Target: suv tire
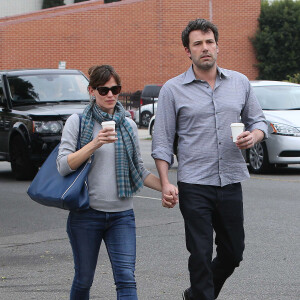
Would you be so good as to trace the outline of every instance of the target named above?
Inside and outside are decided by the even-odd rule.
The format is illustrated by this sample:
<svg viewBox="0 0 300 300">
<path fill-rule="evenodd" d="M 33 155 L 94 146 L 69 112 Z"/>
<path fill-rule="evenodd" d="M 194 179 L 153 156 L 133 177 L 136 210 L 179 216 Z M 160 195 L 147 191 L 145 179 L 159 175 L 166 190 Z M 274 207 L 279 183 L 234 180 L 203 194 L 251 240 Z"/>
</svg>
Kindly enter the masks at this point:
<svg viewBox="0 0 300 300">
<path fill-rule="evenodd" d="M 31 162 L 28 151 L 27 146 L 24 141 L 22 137 L 19 135 L 17 135 L 12 139 L 11 144 L 10 156 L 11 158 L 11 165 L 12 171 L 14 175 L 17 180 L 32 180 L 39 169 Z"/>
</svg>

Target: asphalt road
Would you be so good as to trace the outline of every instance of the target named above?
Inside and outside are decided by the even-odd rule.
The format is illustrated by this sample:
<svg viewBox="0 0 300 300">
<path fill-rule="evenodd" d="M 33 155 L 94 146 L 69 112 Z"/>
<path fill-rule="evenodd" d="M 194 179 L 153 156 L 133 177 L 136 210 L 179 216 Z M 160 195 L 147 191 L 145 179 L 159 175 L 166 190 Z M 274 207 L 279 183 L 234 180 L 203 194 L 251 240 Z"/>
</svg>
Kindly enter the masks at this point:
<svg viewBox="0 0 300 300">
<path fill-rule="evenodd" d="M 300 199 L 299 195 L 300 177 L 300 165 L 283 169 L 274 174 L 255 176 L 243 183 L 246 239 L 246 248 L 243 262 L 226 283 L 218 300 L 300 300 L 300 259 L 299 255 L 300 243 L 299 225 Z M 53 208 L 48 208 L 35 203 L 25 194 L 30 182 L 17 182 L 12 177 L 9 164 L 0 161 L 0 300 L 27 300 L 32 299 L 45 300 L 68 299 L 69 291 L 73 275 L 73 264 L 71 250 L 65 230 L 65 225 L 68 212 Z M 137 259 L 136 272 L 139 300 L 179 300 L 181 293 L 189 284 L 187 265 L 188 254 L 185 248 L 185 241 L 183 223 L 178 207 L 167 209 L 161 207 L 160 194 L 145 187 L 134 199 L 137 228 Z M 109 261 L 103 244 L 101 250 L 94 282 L 91 292 L 91 299 L 116 299 L 114 285 Z M 151 140 L 141 140 L 142 152 L 146 167 L 155 173 L 155 167 L 150 154 Z M 170 171 L 171 182 L 176 183 L 176 163 Z"/>
</svg>

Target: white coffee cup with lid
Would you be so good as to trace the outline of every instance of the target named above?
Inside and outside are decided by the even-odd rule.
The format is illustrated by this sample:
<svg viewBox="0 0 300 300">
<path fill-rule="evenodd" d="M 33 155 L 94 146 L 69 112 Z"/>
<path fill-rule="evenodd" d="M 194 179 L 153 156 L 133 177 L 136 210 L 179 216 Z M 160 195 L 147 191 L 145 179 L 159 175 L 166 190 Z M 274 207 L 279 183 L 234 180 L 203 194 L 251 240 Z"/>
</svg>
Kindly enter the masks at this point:
<svg viewBox="0 0 300 300">
<path fill-rule="evenodd" d="M 244 124 L 242 123 L 233 123 L 230 125 L 231 129 L 233 142 L 236 142 L 237 140 L 237 136 L 239 136 L 244 130 Z"/>
<path fill-rule="evenodd" d="M 101 123 L 101 125 L 103 129 L 108 128 L 113 128 L 114 132 L 115 130 L 115 123 L 116 125 L 115 121 L 105 121 Z"/>
</svg>

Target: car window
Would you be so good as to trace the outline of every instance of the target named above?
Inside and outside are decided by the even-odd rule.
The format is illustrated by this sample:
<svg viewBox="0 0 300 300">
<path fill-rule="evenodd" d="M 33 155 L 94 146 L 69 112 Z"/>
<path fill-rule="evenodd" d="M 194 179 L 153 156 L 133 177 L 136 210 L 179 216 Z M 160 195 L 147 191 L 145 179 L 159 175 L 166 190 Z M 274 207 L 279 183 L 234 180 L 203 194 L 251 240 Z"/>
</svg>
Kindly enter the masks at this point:
<svg viewBox="0 0 300 300">
<path fill-rule="evenodd" d="M 149 86 L 145 86 L 144 90 L 142 92 L 142 97 L 158 97 L 160 90 L 163 87 L 159 85 L 147 85 Z"/>
<path fill-rule="evenodd" d="M 300 109 L 300 86 L 261 86 L 257 86 L 252 88 L 254 88 L 254 92 L 257 97 L 262 109 L 267 110 L 283 110 Z"/>
<path fill-rule="evenodd" d="M 14 105 L 39 102 L 66 101 L 70 100 L 75 101 L 89 101 L 89 96 L 87 91 L 88 81 L 83 75 L 79 74 L 37 74 L 39 75 L 18 76 L 8 77 L 11 98 Z"/>
</svg>

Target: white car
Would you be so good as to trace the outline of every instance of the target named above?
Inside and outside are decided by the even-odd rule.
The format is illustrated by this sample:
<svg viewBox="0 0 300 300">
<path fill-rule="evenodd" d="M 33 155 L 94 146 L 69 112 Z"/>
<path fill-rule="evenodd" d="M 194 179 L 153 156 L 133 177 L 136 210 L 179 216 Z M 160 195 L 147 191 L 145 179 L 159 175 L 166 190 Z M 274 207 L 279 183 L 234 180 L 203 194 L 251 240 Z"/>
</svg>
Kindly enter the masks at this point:
<svg viewBox="0 0 300 300">
<path fill-rule="evenodd" d="M 263 173 L 272 170 L 272 168 L 286 166 L 289 164 L 300 164 L 300 84 L 295 84 L 287 82 L 275 81 L 251 81 L 251 84 L 262 108 L 268 123 L 269 138 L 267 140 L 257 144 L 249 150 L 245 151 L 244 155 L 247 163 L 249 163 L 249 170 L 253 173 Z M 150 120 L 148 128 L 149 134 L 152 135 L 154 131 L 155 115 Z"/>
<path fill-rule="evenodd" d="M 149 135 L 152 136 L 154 132 L 155 115 L 153 116 L 152 117 L 149 122 L 148 131 Z"/>
<path fill-rule="evenodd" d="M 300 85 L 287 82 L 273 81 L 251 81 L 252 86 L 262 108 L 268 123 L 269 137 L 265 142 L 259 143 L 246 152 L 246 159 L 249 164 L 249 169 L 254 173 L 262 173 L 270 170 L 276 166 L 286 166 L 289 164 L 300 164 Z"/>
<path fill-rule="evenodd" d="M 154 109 L 154 114 L 156 113 L 157 109 L 157 104 L 158 98 L 153 98 L 154 102 L 150 104 L 142 105 L 141 105 L 139 109 L 135 111 L 134 115 L 134 119 L 136 123 L 141 125 L 148 128 L 150 120 L 153 115 L 153 107 Z"/>
</svg>

